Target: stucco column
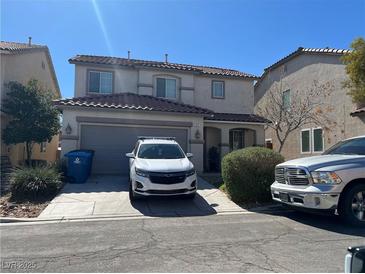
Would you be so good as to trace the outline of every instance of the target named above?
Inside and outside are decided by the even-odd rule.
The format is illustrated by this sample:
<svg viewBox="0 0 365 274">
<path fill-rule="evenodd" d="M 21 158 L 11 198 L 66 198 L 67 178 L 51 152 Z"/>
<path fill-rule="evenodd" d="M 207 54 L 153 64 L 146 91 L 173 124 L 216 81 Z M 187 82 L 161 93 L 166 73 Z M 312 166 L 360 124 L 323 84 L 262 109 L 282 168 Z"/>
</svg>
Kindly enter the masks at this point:
<svg viewBox="0 0 365 274">
<path fill-rule="evenodd" d="M 201 173 L 204 169 L 204 138 L 203 119 L 199 118 L 193 121 L 193 125 L 190 130 L 190 141 L 189 139 L 190 147 L 190 152 L 192 152 L 194 156 L 193 157 L 192 161 L 197 172 Z M 199 135 L 200 133 L 200 136 L 196 136 Z"/>
<path fill-rule="evenodd" d="M 229 143 L 229 129 L 227 128 L 221 128 L 221 145 L 220 143 L 221 158 L 222 158 L 227 154 L 230 152 Z"/>
<path fill-rule="evenodd" d="M 263 126 L 262 126 L 257 129 L 256 129 L 255 133 L 256 139 L 256 144 L 259 145 L 264 145 L 265 143 L 265 131 Z"/>
</svg>

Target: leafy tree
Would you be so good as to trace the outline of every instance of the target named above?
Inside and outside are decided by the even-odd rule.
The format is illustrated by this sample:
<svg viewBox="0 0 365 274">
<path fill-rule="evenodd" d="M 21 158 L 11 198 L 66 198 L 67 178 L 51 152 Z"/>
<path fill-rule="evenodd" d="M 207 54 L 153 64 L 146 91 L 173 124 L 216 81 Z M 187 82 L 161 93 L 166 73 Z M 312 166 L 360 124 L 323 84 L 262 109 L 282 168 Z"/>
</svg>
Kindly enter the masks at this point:
<svg viewBox="0 0 365 274">
<path fill-rule="evenodd" d="M 365 40 L 362 38 L 357 38 L 352 42 L 351 47 L 353 50 L 352 52 L 343 56 L 343 60 L 346 65 L 346 71 L 350 79 L 344 82 L 344 86 L 350 89 L 349 93 L 352 97 L 354 103 L 361 105 L 365 105 Z"/>
<path fill-rule="evenodd" d="M 12 81 L 6 84 L 8 91 L 7 96 L 4 102 L 2 111 L 12 117 L 12 119 L 3 131 L 3 139 L 6 144 L 12 144 L 25 143 L 26 147 L 27 163 L 30 166 L 33 144 L 52 140 L 53 136 L 59 133 L 60 126 L 59 117 L 59 111 L 53 107 L 51 92 L 42 88 L 34 78 L 25 86 L 20 83 Z"/>
</svg>

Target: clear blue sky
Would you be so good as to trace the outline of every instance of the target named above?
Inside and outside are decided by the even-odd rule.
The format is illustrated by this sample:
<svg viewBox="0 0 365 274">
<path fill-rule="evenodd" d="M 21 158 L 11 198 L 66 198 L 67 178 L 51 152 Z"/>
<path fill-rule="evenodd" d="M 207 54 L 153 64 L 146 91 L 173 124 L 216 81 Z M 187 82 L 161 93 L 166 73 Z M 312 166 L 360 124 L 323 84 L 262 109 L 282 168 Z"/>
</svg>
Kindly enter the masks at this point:
<svg viewBox="0 0 365 274">
<path fill-rule="evenodd" d="M 68 59 L 77 54 L 109 55 L 126 57 L 128 49 L 132 51 L 132 58 L 154 60 L 163 60 L 164 53 L 169 53 L 169 60 L 173 62 L 214 66 L 231 68 L 258 75 L 262 73 L 263 69 L 301 46 L 308 47 L 321 47 L 348 48 L 351 41 L 356 37 L 365 37 L 365 0 L 261 0 L 219 0 L 144 1 L 100 0 L 59 1 L 1 0 L 1 40 L 10 41 L 26 42 L 28 36 L 32 36 L 34 43 L 47 45 L 51 52 L 62 94 L 65 98 L 73 96 L 74 82 L 74 66 L 68 63 Z"/>
</svg>

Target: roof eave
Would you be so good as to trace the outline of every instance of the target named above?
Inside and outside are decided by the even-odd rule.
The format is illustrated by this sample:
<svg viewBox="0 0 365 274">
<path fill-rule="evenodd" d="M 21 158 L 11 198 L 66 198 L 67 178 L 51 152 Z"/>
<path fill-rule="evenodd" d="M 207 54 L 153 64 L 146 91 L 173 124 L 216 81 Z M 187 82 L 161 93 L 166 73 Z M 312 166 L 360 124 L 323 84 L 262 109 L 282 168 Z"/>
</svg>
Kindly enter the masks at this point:
<svg viewBox="0 0 365 274">
<path fill-rule="evenodd" d="M 218 77 L 236 79 L 242 79 L 259 80 L 260 78 L 259 76 L 253 75 L 228 75 L 220 74 L 208 73 L 204 73 L 197 69 L 190 69 L 192 70 L 187 69 L 165 68 L 158 67 L 152 66 L 146 66 L 135 64 L 107 64 L 98 62 L 94 62 L 75 60 L 79 55 L 76 56 L 69 59 L 68 58 L 68 62 L 75 65 L 79 64 L 86 65 L 94 65 L 112 67 L 130 67 L 138 69 L 163 70 L 170 71 L 174 71 L 182 73 L 191 73 L 202 76 L 213 77 Z"/>
<path fill-rule="evenodd" d="M 91 106 L 70 105 L 66 104 L 57 104 L 58 100 L 54 100 L 54 107 L 60 110 L 69 109 L 82 109 L 89 110 L 91 109 L 99 111 L 113 111 L 130 112 L 134 112 L 139 113 L 143 112 L 146 113 L 150 113 L 152 112 L 157 114 L 158 113 L 162 113 L 167 114 L 165 113 L 182 115 L 195 116 L 202 116 L 204 117 L 209 116 L 214 112 L 210 113 L 206 112 L 208 113 L 200 112 L 202 113 L 194 112 L 189 112 L 173 111 L 153 110 L 143 110 L 131 109 L 119 108 L 111 107 Z"/>
</svg>

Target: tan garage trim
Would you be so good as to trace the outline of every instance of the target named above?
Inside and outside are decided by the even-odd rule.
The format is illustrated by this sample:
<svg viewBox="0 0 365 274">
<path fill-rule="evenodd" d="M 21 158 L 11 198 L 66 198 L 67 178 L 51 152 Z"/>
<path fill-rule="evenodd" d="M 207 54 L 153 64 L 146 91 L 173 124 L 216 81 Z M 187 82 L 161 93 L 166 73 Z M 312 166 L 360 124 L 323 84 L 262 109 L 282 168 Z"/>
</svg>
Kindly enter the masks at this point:
<svg viewBox="0 0 365 274">
<path fill-rule="evenodd" d="M 76 119 L 77 122 L 92 123 L 115 124 L 136 125 L 158 126 L 162 126 L 183 127 L 192 127 L 193 123 L 191 122 L 173 121 L 161 121 L 151 120 L 131 119 L 115 118 L 97 117 L 77 116 Z"/>
</svg>

